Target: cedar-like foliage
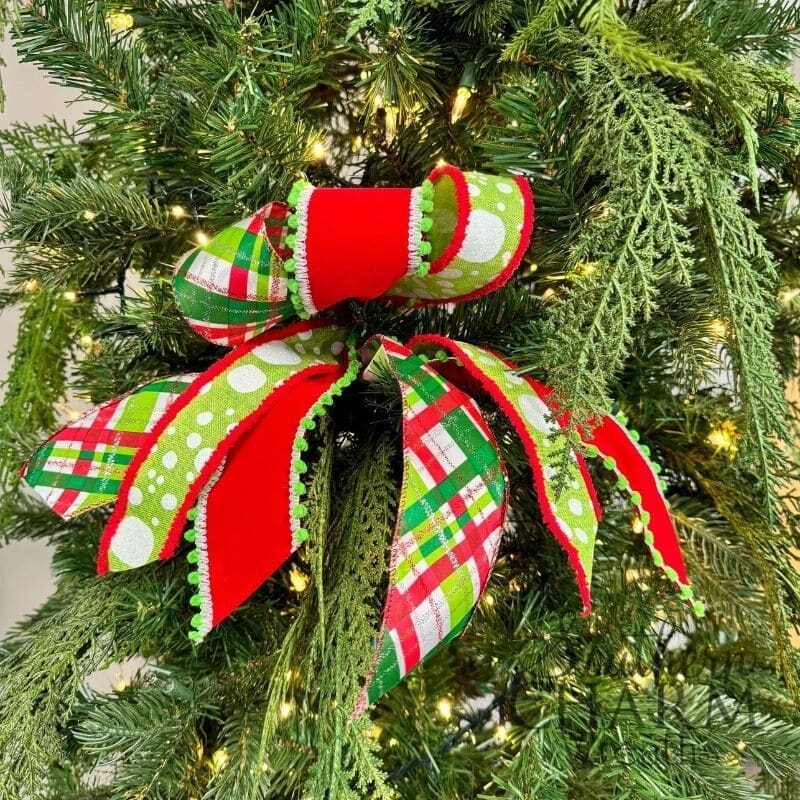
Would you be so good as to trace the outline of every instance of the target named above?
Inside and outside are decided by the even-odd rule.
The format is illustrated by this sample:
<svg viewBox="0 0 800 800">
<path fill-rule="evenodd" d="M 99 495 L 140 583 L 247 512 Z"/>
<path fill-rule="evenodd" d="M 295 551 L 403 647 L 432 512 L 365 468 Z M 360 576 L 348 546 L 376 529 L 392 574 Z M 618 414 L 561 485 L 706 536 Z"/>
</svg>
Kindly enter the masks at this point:
<svg viewBox="0 0 800 800">
<path fill-rule="evenodd" d="M 22 321 L 0 410 L 0 538 L 52 541 L 59 589 L 45 605 L 15 628 L 0 647 L 0 800 L 287 800 L 291 798 L 598 798 L 800 799 L 800 661 L 789 637 L 800 622 L 800 580 L 790 554 L 800 543 L 794 450 L 798 409 L 784 395 L 797 378 L 800 325 L 800 92 L 786 70 L 800 38 L 800 5 L 794 0 L 505 0 L 228 2 L 36 0 L 16 8 L 10 33 L 19 54 L 94 103 L 75 131 L 56 120 L 0 131 L 0 225 L 14 259 L 0 307 L 20 306 Z M 467 168 L 514 171 L 530 179 L 538 204 L 535 243 L 510 287 L 454 309 L 407 310 L 351 303 L 358 335 L 439 332 L 495 347 L 553 385 L 577 421 L 617 402 L 661 463 L 694 582 L 710 613 L 696 621 L 656 572 L 611 479 L 596 473 L 605 507 L 593 581 L 595 613 L 583 620 L 564 555 L 543 527 L 520 444 L 484 402 L 509 471 L 514 513 L 489 589 L 469 628 L 355 723 L 347 715 L 368 668 L 383 595 L 400 479 L 397 388 L 385 381 L 351 386 L 314 439 L 307 546 L 198 649 L 185 638 L 190 611 L 183 559 L 98 581 L 92 564 L 105 511 L 63 524 L 17 486 L 17 469 L 75 398 L 99 403 L 152 378 L 205 368 L 221 354 L 190 331 L 174 308 L 169 267 L 199 232 L 212 233 L 286 191 L 301 173 L 321 185 L 415 185 L 440 157 Z M 92 671 L 138 655 L 146 662 L 130 685 L 102 695 L 85 688 Z M 461 120 L 451 123 L 450 106 L 466 64 L 475 65 L 477 87 Z M 130 14 L 130 29 L 113 30 L 116 13 Z"/>
</svg>

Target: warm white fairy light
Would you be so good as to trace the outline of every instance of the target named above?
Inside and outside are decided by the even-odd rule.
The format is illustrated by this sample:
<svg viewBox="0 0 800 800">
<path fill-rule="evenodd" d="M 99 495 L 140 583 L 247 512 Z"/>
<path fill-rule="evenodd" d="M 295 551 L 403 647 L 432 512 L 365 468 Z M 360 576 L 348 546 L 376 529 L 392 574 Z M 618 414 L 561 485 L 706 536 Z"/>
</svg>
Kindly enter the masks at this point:
<svg viewBox="0 0 800 800">
<path fill-rule="evenodd" d="M 284 701 L 279 708 L 279 714 L 282 720 L 288 719 L 292 715 L 294 708 L 293 702 L 288 701 Z"/>
<path fill-rule="evenodd" d="M 734 423 L 730 420 L 725 420 L 712 430 L 707 437 L 707 442 L 718 451 L 723 450 L 732 452 L 736 452 L 739 435 L 738 431 Z"/>
<path fill-rule="evenodd" d="M 97 218 L 97 212 L 88 209 L 83 211 L 81 216 L 84 221 L 90 222 Z"/>
<path fill-rule="evenodd" d="M 202 230 L 197 230 L 194 235 L 194 239 L 199 246 L 202 247 L 206 246 L 209 242 L 210 238 L 208 234 Z"/>
<path fill-rule="evenodd" d="M 85 350 L 89 350 L 93 347 L 94 343 L 92 336 L 88 334 L 83 334 L 79 339 L 79 346 Z"/>
<path fill-rule="evenodd" d="M 114 12 L 106 15 L 106 21 L 108 26 L 112 31 L 119 32 L 128 30 L 132 28 L 134 24 L 134 18 L 130 13 L 124 12 Z"/>
<path fill-rule="evenodd" d="M 229 755 L 227 750 L 225 747 L 221 747 L 212 754 L 210 761 L 211 769 L 213 773 L 218 773 L 229 763 Z"/>
<path fill-rule="evenodd" d="M 170 206 L 169 211 L 171 216 L 175 219 L 181 219 L 185 218 L 187 214 L 187 210 L 183 206 L 179 204 L 174 204 Z"/>
<path fill-rule="evenodd" d="M 727 323 L 721 319 L 714 319 L 707 325 L 707 329 L 711 337 L 718 339 L 723 339 L 727 336 L 729 328 Z"/>
<path fill-rule="evenodd" d="M 39 289 L 39 284 L 38 280 L 34 279 L 29 279 L 24 282 L 23 288 L 26 293 L 33 293 Z"/>
<path fill-rule="evenodd" d="M 290 583 L 293 591 L 299 594 L 303 592 L 307 588 L 309 581 L 308 576 L 294 565 L 289 574 Z"/>
<path fill-rule="evenodd" d="M 324 161 L 327 157 L 327 149 L 324 143 L 318 140 L 312 144 L 311 149 L 311 154 L 313 159 L 317 161 Z"/>
<path fill-rule="evenodd" d="M 451 123 L 454 124 L 460 120 L 466 109 L 473 92 L 472 88 L 465 86 L 459 86 L 456 91 L 451 110 Z"/>
<path fill-rule="evenodd" d="M 452 705 L 449 699 L 444 696 L 437 701 L 436 708 L 439 715 L 442 719 L 449 720 L 452 714 Z"/>
<path fill-rule="evenodd" d="M 62 293 L 62 298 L 69 302 L 76 302 L 78 296 L 76 292 L 72 290 L 67 290 Z"/>
</svg>

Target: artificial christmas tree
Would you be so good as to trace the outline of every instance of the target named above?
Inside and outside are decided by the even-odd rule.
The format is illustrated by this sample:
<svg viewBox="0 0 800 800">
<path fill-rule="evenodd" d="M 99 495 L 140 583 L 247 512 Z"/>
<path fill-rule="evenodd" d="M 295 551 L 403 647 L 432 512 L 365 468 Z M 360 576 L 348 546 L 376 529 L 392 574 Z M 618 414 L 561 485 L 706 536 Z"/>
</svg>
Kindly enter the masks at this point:
<svg viewBox="0 0 800 800">
<path fill-rule="evenodd" d="M 3 535 L 52 540 L 59 589 L 4 642 L 0 663 L 0 798 L 578 797 L 793 798 L 800 796 L 800 689 L 789 631 L 800 622 L 800 579 L 791 564 L 799 511 L 792 489 L 795 412 L 783 389 L 796 375 L 800 95 L 786 70 L 800 27 L 796 3 L 568 0 L 538 2 L 127 4 L 48 0 L 20 10 L 13 32 L 19 53 L 99 104 L 77 132 L 54 123 L 3 132 L 4 231 L 16 260 L 4 300 L 24 313 L 0 415 Z M 135 655 L 147 660 L 134 680 L 105 696 L 84 686 L 93 670 Z M 59 431 L 59 409 L 73 394 L 99 407 Z M 422 573 L 425 597 L 408 587 Z"/>
</svg>

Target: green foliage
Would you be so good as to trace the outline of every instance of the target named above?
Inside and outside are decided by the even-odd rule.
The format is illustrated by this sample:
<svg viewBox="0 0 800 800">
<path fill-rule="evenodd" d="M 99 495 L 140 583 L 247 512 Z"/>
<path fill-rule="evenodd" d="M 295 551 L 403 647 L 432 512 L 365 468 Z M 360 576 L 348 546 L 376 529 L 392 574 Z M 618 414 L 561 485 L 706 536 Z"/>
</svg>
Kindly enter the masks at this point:
<svg viewBox="0 0 800 800">
<path fill-rule="evenodd" d="M 0 800 L 287 800 L 291 798 L 642 798 L 796 800 L 800 797 L 798 655 L 789 635 L 800 623 L 800 577 L 791 559 L 800 542 L 796 455 L 797 405 L 783 394 L 797 378 L 800 328 L 800 95 L 786 68 L 799 39 L 800 9 L 794 0 L 533 0 L 393 0 L 206 3 L 142 0 L 122 6 L 91 0 L 38 0 L 20 11 L 11 35 L 21 56 L 95 104 L 74 131 L 57 120 L 0 131 L 0 223 L 14 260 L 0 307 L 19 306 L 22 318 L 0 409 L 0 534 L 4 541 L 35 537 L 52 542 L 58 590 L 45 605 L 11 632 L 0 650 Z M 359 337 L 437 332 L 497 348 L 552 385 L 578 422 L 616 401 L 659 461 L 695 588 L 710 612 L 696 621 L 657 571 L 609 474 L 594 472 L 604 508 L 593 576 L 594 613 L 582 619 L 569 565 L 543 524 L 521 444 L 486 398 L 479 398 L 509 471 L 513 514 L 489 588 L 465 633 L 354 722 L 347 717 L 367 675 L 383 599 L 399 481 L 398 403 L 393 382 L 357 383 L 340 398 L 312 447 L 308 543 L 198 649 L 185 639 L 190 612 L 184 559 L 102 579 L 94 576 L 94 556 L 106 511 L 64 523 L 17 486 L 16 471 L 77 397 L 100 403 L 154 377 L 204 370 L 222 353 L 190 331 L 176 310 L 169 278 L 171 265 L 201 231 L 210 234 L 286 191 L 301 173 L 321 185 L 414 185 L 440 157 L 465 167 L 513 171 L 529 178 L 538 204 L 535 242 L 516 278 L 507 288 L 453 309 L 411 309 L 353 302 L 343 309 Z M 128 687 L 103 694 L 84 685 L 94 671 L 137 656 L 145 660 Z M 450 123 L 451 102 L 466 63 L 475 64 L 477 85 L 461 121 Z M 111 31 L 106 14 L 122 11 L 133 17 L 130 30 Z"/>
</svg>

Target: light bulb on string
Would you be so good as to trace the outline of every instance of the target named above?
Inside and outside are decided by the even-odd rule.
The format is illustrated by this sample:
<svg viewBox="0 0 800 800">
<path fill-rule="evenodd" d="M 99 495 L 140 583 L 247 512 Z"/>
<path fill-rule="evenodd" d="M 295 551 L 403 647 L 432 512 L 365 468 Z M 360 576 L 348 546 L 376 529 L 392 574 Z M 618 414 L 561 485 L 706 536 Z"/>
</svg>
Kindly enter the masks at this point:
<svg viewBox="0 0 800 800">
<path fill-rule="evenodd" d="M 712 429 L 707 437 L 707 442 L 718 451 L 723 450 L 731 453 L 735 453 L 738 447 L 739 433 L 733 421 L 729 420 L 723 420 L 716 428 Z"/>
<path fill-rule="evenodd" d="M 34 279 L 29 279 L 24 282 L 23 287 L 24 291 L 29 294 L 35 292 L 39 289 L 39 284 L 38 280 Z"/>
<path fill-rule="evenodd" d="M 76 302 L 78 297 L 77 292 L 71 290 L 67 290 L 62 293 L 63 299 L 69 302 Z"/>
<path fill-rule="evenodd" d="M 324 143 L 319 140 L 315 140 L 311 146 L 311 155 L 313 160 L 321 162 L 326 160 L 328 151 Z"/>
<path fill-rule="evenodd" d="M 446 720 L 450 719 L 452 712 L 452 705 L 449 699 L 444 696 L 437 701 L 436 708 L 439 715 L 442 719 Z"/>
<path fill-rule="evenodd" d="M 469 101 L 475 90 L 477 84 L 476 77 L 476 64 L 473 62 L 468 62 L 464 67 L 452 104 L 450 119 L 452 125 L 460 120 L 467 108 Z"/>
<path fill-rule="evenodd" d="M 122 32 L 131 29 L 134 24 L 134 16 L 128 12 L 114 12 L 106 15 L 106 22 L 110 30 L 116 32 Z"/>
<path fill-rule="evenodd" d="M 300 570 L 299 570 L 295 564 L 292 568 L 289 574 L 289 578 L 292 589 L 298 594 L 303 592 L 307 588 L 309 581 L 308 576 Z"/>
<path fill-rule="evenodd" d="M 174 204 L 170 206 L 169 212 L 172 217 L 177 220 L 185 218 L 187 215 L 187 211 L 182 205 L 178 204 Z"/>
<path fill-rule="evenodd" d="M 384 108 L 385 116 L 385 135 L 387 143 L 391 143 L 395 138 L 397 131 L 399 113 L 399 109 L 393 105 L 388 105 Z"/>
<path fill-rule="evenodd" d="M 279 708 L 279 714 L 282 719 L 288 719 L 292 715 L 294 708 L 293 702 L 288 701 L 284 701 Z"/>
<path fill-rule="evenodd" d="M 201 230 L 197 230 L 194 235 L 194 238 L 197 244 L 201 247 L 205 247 L 209 243 L 210 239 L 209 235 L 205 231 Z"/>
</svg>

